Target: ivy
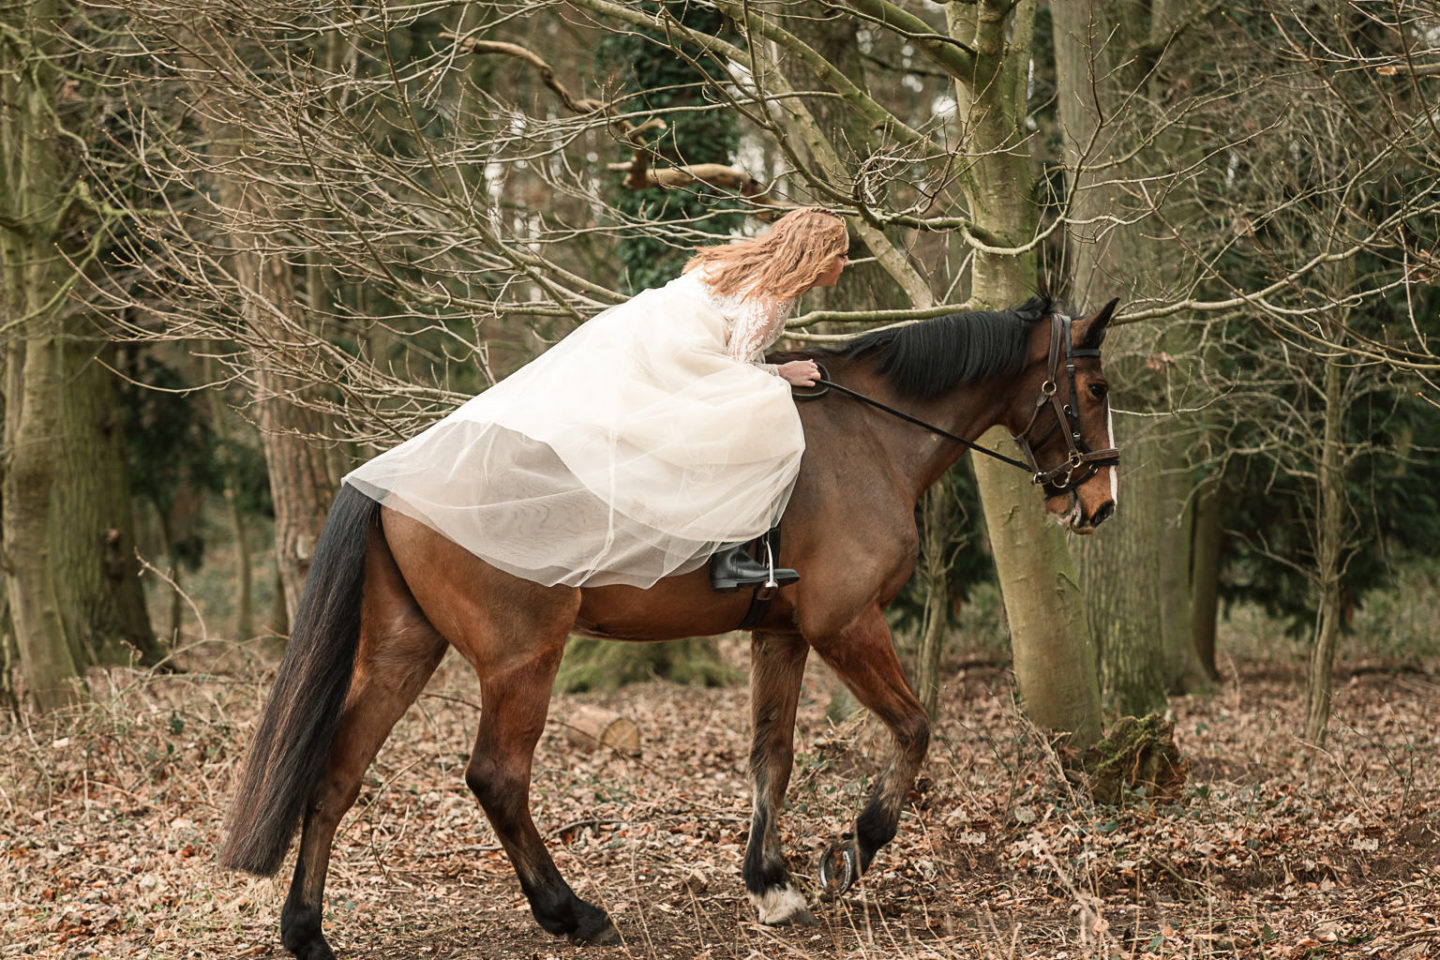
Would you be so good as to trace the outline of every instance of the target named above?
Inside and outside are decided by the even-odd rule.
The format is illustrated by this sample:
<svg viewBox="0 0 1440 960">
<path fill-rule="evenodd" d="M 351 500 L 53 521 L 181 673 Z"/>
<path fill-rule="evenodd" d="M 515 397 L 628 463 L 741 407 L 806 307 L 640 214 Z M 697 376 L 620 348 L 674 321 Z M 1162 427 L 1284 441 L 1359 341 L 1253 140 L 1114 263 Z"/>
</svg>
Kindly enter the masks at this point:
<svg viewBox="0 0 1440 960">
<path fill-rule="evenodd" d="M 699 182 L 681 189 L 649 188 L 629 191 L 622 186 L 614 205 L 638 226 L 620 242 L 617 254 L 623 270 L 626 290 L 632 293 L 666 283 L 678 275 L 693 250 L 655 234 L 648 224 L 693 221 L 692 228 L 727 237 L 744 221 L 742 212 L 723 212 L 731 195 Z M 637 111 L 700 107 L 714 103 L 711 87 L 724 83 L 724 77 L 697 46 L 680 42 L 683 57 L 670 48 L 675 39 L 656 29 L 638 29 L 605 37 L 597 49 L 597 62 L 603 66 L 623 65 L 620 89 L 628 96 L 627 107 Z M 723 109 L 665 113 L 666 127 L 646 140 L 654 164 L 728 163 L 740 145 L 739 127 L 734 114 Z M 686 26 L 708 34 L 721 34 L 726 19 L 713 9 L 667 0 L 663 9 Z M 649 14 L 659 14 L 663 4 L 648 1 L 641 6 Z"/>
</svg>

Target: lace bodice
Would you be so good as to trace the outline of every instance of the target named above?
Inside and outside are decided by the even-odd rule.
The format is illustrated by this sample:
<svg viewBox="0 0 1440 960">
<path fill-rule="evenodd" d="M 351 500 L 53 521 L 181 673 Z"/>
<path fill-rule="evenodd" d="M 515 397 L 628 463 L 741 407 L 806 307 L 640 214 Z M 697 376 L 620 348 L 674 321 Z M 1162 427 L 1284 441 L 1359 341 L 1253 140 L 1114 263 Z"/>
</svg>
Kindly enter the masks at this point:
<svg viewBox="0 0 1440 960">
<path fill-rule="evenodd" d="M 729 355 L 738 362 L 755 364 L 774 373 L 779 373 L 775 365 L 762 363 L 764 351 L 776 341 L 784 330 L 785 323 L 793 313 L 795 300 L 742 299 L 742 294 L 719 296 L 714 293 L 701 275 L 692 272 L 681 279 L 694 283 L 700 295 L 706 298 L 724 317 Z"/>
</svg>

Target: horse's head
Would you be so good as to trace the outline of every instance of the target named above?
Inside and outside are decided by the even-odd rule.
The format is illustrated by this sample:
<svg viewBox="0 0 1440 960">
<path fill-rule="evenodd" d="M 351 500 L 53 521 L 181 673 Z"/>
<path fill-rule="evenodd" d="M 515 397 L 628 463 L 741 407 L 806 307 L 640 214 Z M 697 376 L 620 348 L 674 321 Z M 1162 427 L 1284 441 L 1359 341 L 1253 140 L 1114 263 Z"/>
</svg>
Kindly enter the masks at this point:
<svg viewBox="0 0 1440 960">
<path fill-rule="evenodd" d="M 1108 322 L 1118 301 L 1113 300 L 1091 318 L 1074 320 L 1058 312 L 1035 324 L 1027 366 L 1007 419 L 1038 483 L 1044 487 L 1047 511 L 1060 523 L 1076 533 L 1088 534 L 1113 513 L 1116 505 L 1118 452 L 1115 448 L 1107 394 L 1108 386 L 1101 368 L 1100 351 Z"/>
</svg>

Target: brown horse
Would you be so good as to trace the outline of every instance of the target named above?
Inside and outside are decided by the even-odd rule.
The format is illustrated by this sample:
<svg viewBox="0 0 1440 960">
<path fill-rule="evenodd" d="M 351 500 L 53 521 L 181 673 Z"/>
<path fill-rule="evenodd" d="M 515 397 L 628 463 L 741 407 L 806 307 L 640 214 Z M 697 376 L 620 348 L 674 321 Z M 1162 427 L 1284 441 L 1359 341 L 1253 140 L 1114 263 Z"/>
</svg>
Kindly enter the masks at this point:
<svg viewBox="0 0 1440 960">
<path fill-rule="evenodd" d="M 618 935 L 604 911 L 578 898 L 557 870 L 529 814 L 530 769 L 567 635 L 647 642 L 734 630 L 747 610 L 749 595 L 713 593 L 704 570 L 664 580 L 651 589 L 546 587 L 499 572 L 430 528 L 344 487 L 335 501 L 317 547 L 295 626 L 237 792 L 221 863 L 264 876 L 277 872 L 298 822 L 303 819 L 299 857 L 280 923 L 284 946 L 305 960 L 334 957 L 321 932 L 323 888 L 334 834 L 378 749 L 452 644 L 470 661 L 481 681 L 483 709 L 466 777 L 509 856 L 537 921 L 545 930 L 581 943 L 612 942 Z M 782 590 L 752 636 L 753 820 L 744 868 L 746 889 L 766 924 L 813 921 L 804 898 L 790 882 L 776 823 L 791 772 L 793 726 L 805 659 L 813 648 L 892 734 L 895 748 L 854 827 L 822 857 L 821 882 L 833 894 L 846 890 L 896 832 L 905 796 L 927 750 L 929 719 L 904 679 L 882 611 L 911 575 L 919 543 L 913 515 L 919 496 L 966 450 L 966 445 L 836 393 L 799 405 L 808 447 L 787 513 L 781 565 L 796 568 L 803 579 Z M 1077 532 L 1089 532 L 1114 509 L 1113 455 L 1103 374 L 1098 349 L 1115 303 L 1075 324 L 1037 297 L 1011 312 L 958 314 L 866 335 L 817 354 L 835 380 L 962 438 L 1004 424 L 1021 440 L 1051 514 Z"/>
</svg>

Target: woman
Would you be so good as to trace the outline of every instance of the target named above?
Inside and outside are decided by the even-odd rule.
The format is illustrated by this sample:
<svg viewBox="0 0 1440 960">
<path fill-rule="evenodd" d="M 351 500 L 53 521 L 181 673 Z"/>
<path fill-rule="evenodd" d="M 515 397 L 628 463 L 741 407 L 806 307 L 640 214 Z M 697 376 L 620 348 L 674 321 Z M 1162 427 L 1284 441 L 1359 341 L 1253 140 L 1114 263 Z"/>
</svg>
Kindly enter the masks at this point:
<svg viewBox="0 0 1440 960">
<path fill-rule="evenodd" d="M 698 250 L 680 278 L 597 315 L 541 356 L 424 432 L 351 472 L 344 480 L 388 507 L 420 520 L 501 570 L 542 584 L 651 586 L 660 578 L 697 569 L 718 552 L 711 570 L 718 588 L 760 585 L 770 572 L 738 549 L 779 522 L 798 472 L 805 441 L 789 387 L 812 385 L 819 372 L 811 360 L 765 365 L 762 352 L 779 336 L 798 296 L 814 286 L 834 286 L 847 263 L 848 236 L 843 219 L 822 209 L 806 208 L 788 213 L 765 236 Z M 793 571 L 776 571 L 781 583 L 799 579 Z"/>
</svg>

